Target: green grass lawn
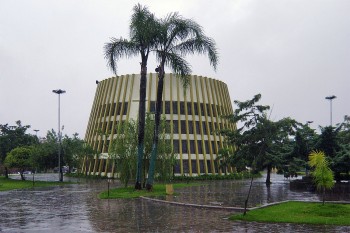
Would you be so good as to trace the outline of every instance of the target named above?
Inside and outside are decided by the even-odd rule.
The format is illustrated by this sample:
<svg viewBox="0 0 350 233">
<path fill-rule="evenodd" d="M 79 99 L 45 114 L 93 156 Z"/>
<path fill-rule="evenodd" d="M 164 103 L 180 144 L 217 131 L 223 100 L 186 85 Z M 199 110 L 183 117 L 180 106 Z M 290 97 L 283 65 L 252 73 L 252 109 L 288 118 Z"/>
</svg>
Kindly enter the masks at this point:
<svg viewBox="0 0 350 233">
<path fill-rule="evenodd" d="M 230 220 L 256 221 L 259 222 L 280 222 L 287 223 L 310 224 L 342 225 L 350 225 L 350 204 L 339 204 L 327 203 L 323 206 L 322 203 L 300 202 L 291 201 L 259 209 L 252 210 L 246 213 L 246 217 L 242 214 L 230 216 Z"/>
<path fill-rule="evenodd" d="M 31 180 L 24 180 L 26 181 L 10 179 L 5 179 L 5 177 L 0 176 L 0 191 L 5 191 L 9 190 L 20 189 L 33 188 L 33 181 Z M 63 185 L 69 183 L 67 182 L 53 182 L 39 181 L 35 181 L 34 186 L 35 187 L 43 187 L 59 185 Z"/>
<path fill-rule="evenodd" d="M 108 191 L 101 192 L 99 195 L 99 198 L 104 199 L 113 199 L 122 198 L 126 199 L 131 198 L 137 198 L 141 196 L 162 196 L 166 195 L 166 188 L 165 184 L 156 184 L 153 186 L 153 190 L 154 191 L 150 192 L 144 189 L 142 190 L 135 190 L 133 186 L 130 186 L 126 188 L 122 187 L 113 189 L 110 189 L 109 194 L 109 198 L 108 195 Z M 174 191 L 177 188 L 187 187 L 192 186 L 201 185 L 203 184 L 197 183 L 174 183 L 176 184 L 173 184 Z"/>
</svg>

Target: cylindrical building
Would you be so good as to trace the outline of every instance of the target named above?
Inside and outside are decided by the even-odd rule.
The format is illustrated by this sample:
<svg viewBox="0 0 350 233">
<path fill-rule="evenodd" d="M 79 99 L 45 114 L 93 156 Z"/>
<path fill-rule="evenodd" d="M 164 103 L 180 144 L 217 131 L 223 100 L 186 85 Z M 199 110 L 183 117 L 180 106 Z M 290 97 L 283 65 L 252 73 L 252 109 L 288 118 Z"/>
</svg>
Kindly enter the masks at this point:
<svg viewBox="0 0 350 233">
<path fill-rule="evenodd" d="M 189 85 L 185 91 L 180 79 L 171 74 L 166 74 L 164 81 L 163 102 L 162 110 L 163 115 L 170 124 L 171 130 L 170 138 L 176 155 L 179 162 L 174 169 L 175 174 L 186 175 L 215 174 L 220 173 L 215 160 L 219 150 L 224 144 L 223 138 L 215 131 L 225 128 L 232 129 L 236 126 L 219 116 L 233 114 L 232 106 L 227 85 L 221 81 L 196 75 L 191 76 Z M 101 154 L 92 161 L 84 162 L 83 170 L 90 174 L 106 176 L 114 176 L 114 163 L 109 162 L 108 153 L 108 147 L 111 143 L 112 136 L 117 133 L 118 124 L 129 119 L 137 119 L 138 113 L 140 74 L 134 74 L 114 77 L 99 82 L 97 88 L 86 132 L 85 141 Z M 155 107 L 157 84 L 157 74 L 150 73 L 147 77 L 146 112 L 153 112 Z"/>
</svg>

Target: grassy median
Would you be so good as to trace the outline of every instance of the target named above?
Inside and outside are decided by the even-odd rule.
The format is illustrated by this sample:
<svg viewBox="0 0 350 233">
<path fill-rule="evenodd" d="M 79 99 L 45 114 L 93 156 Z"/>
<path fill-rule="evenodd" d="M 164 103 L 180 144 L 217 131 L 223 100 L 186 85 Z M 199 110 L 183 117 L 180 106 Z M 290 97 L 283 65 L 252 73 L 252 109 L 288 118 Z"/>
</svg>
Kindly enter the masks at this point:
<svg viewBox="0 0 350 233">
<path fill-rule="evenodd" d="M 165 196 L 166 194 L 166 185 L 164 184 L 155 184 L 153 187 L 153 191 L 150 192 L 144 189 L 142 190 L 135 190 L 133 186 L 130 186 L 125 188 L 123 187 L 111 189 L 109 191 L 109 196 L 108 194 L 108 190 L 100 193 L 98 198 L 105 199 L 115 199 L 122 198 L 126 199 L 131 198 L 137 198 L 141 196 Z M 174 183 L 173 186 L 174 189 L 192 186 L 203 185 L 199 183 Z"/>
<path fill-rule="evenodd" d="M 4 177 L 0 176 L 0 191 L 5 191 L 17 189 L 24 189 L 36 187 L 45 187 L 59 185 L 67 184 L 67 182 L 61 183 L 63 182 L 53 182 L 39 181 L 35 181 L 33 186 L 33 181 L 31 180 L 27 180 L 23 181 L 21 180 L 7 179 Z"/>
<path fill-rule="evenodd" d="M 327 203 L 323 206 L 322 203 L 302 202 L 292 201 L 249 211 L 244 217 L 242 214 L 230 216 L 230 220 L 254 221 L 258 222 L 287 223 L 310 224 L 325 225 L 343 225 L 350 226 L 350 204 L 341 204 Z"/>
</svg>

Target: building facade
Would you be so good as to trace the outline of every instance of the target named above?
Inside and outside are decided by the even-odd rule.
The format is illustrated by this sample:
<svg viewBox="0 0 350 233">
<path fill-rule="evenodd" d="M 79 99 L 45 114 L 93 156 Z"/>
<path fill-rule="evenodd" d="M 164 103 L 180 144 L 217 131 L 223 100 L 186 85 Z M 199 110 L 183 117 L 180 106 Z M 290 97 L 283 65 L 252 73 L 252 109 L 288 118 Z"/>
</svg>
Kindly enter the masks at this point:
<svg viewBox="0 0 350 233">
<path fill-rule="evenodd" d="M 171 74 L 166 74 L 164 82 L 162 113 L 170 125 L 170 138 L 174 152 L 177 156 L 178 162 L 174 169 L 175 174 L 193 176 L 203 174 L 216 174 L 221 173 L 215 162 L 219 149 L 224 145 L 224 138 L 216 132 L 221 129 L 234 129 L 235 125 L 220 117 L 225 115 L 234 114 L 227 85 L 219 80 L 195 75 L 191 76 L 189 86 L 184 90 L 180 79 Z M 117 133 L 118 125 L 129 119 L 137 119 L 138 113 L 140 75 L 131 74 L 114 77 L 99 82 L 97 88 L 87 128 L 85 139 L 91 146 L 101 154 L 92 160 L 84 162 L 83 171 L 93 175 L 111 176 L 115 174 L 114 164 L 108 156 L 108 148 L 112 142 L 111 138 Z M 153 112 L 155 107 L 157 84 L 157 74 L 149 73 L 147 77 L 146 112 Z"/>
</svg>

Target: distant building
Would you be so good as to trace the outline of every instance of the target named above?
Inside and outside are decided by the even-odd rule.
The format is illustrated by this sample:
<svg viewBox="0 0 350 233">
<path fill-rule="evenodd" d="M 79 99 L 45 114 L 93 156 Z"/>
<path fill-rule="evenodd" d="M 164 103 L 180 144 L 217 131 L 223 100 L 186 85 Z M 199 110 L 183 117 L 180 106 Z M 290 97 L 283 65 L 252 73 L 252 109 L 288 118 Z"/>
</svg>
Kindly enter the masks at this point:
<svg viewBox="0 0 350 233">
<path fill-rule="evenodd" d="M 219 80 L 194 75 L 190 77 L 190 84 L 185 93 L 180 80 L 171 74 L 166 74 L 164 82 L 163 103 L 162 109 L 163 115 L 170 124 L 171 128 L 170 136 L 174 151 L 179 161 L 174 168 L 175 174 L 184 175 L 216 174 L 220 172 L 216 165 L 215 159 L 219 150 L 223 145 L 223 139 L 215 130 L 224 128 L 232 129 L 236 126 L 219 116 L 232 114 L 233 110 L 227 85 Z M 84 162 L 83 171 L 93 175 L 110 176 L 115 172 L 113 163 L 111 163 L 107 152 L 111 142 L 111 136 L 117 133 L 118 124 L 129 119 L 137 119 L 139 99 L 139 88 L 140 74 L 113 77 L 99 82 L 97 88 L 87 128 L 85 139 L 95 149 L 102 153 L 92 161 Z M 155 110 L 157 74 L 149 73 L 147 79 L 146 112 L 151 112 Z M 108 136 L 100 137 L 101 133 Z"/>
</svg>

